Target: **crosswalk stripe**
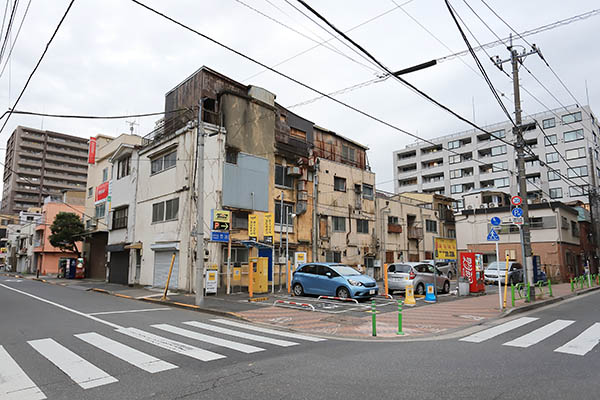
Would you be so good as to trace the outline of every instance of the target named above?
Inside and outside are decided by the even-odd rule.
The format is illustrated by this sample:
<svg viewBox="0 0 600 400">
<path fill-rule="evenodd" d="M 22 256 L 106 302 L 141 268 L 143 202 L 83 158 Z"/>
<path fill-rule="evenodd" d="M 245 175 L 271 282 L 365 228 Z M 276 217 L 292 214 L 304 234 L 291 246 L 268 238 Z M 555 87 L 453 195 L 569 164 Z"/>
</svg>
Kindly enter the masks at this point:
<svg viewBox="0 0 600 400">
<path fill-rule="evenodd" d="M 203 361 L 211 361 L 227 357 L 220 354 L 205 350 L 180 342 L 172 340 L 134 328 L 120 328 L 116 330 L 118 332 L 168 350 L 184 355 Z"/>
<path fill-rule="evenodd" d="M 189 322 L 184 322 L 184 324 L 207 330 L 224 334 L 232 336 L 275 345 L 285 347 L 293 346 L 294 345 L 298 345 L 298 343 L 277 339 L 270 338 L 265 336 L 256 335 L 237 331 L 226 328 L 211 325 L 202 323 L 195 321 L 187 321 Z"/>
<path fill-rule="evenodd" d="M 0 399 L 5 400 L 42 400 L 47 399 L 45 395 L 19 366 L 1 344 L 0 346 Z"/>
<path fill-rule="evenodd" d="M 497 336 L 504 333 L 522 326 L 534 321 L 539 318 L 527 317 L 522 317 L 494 327 L 486 330 L 481 331 L 469 336 L 460 339 L 460 341 L 464 341 L 468 342 L 479 343 Z"/>
<path fill-rule="evenodd" d="M 235 350 L 246 353 L 253 353 L 263 351 L 266 349 L 254 346 L 236 342 L 199 333 L 166 324 L 155 324 L 157 325 L 152 325 L 152 327 L 193 339 L 223 347 L 229 348 Z"/>
<path fill-rule="evenodd" d="M 118 380 L 55 341 L 52 338 L 27 341 L 33 348 L 46 358 L 67 375 L 83 389 L 88 389 L 112 383 L 119 381 Z"/>
<path fill-rule="evenodd" d="M 575 322 L 571 320 L 560 320 L 560 319 L 552 322 L 529 333 L 515 339 L 511 341 L 505 343 L 502 345 L 525 348 L 535 344 L 545 339 L 562 330 Z"/>
<path fill-rule="evenodd" d="M 94 332 L 73 335 L 97 348 L 150 373 L 155 373 L 176 368 L 177 366 L 159 359 L 111 339 Z"/>
<path fill-rule="evenodd" d="M 309 336 L 266 328 L 241 323 L 225 319 L 213 319 L 212 322 L 223 324 L 248 330 L 250 330 L 268 334 L 276 335 L 289 338 L 302 340 L 314 342 L 325 341 L 326 339 Z"/>
<path fill-rule="evenodd" d="M 564 345 L 554 350 L 556 352 L 578 355 L 584 355 L 590 351 L 599 343 L 600 339 L 600 323 L 595 323 L 574 339 L 570 341 Z"/>
</svg>

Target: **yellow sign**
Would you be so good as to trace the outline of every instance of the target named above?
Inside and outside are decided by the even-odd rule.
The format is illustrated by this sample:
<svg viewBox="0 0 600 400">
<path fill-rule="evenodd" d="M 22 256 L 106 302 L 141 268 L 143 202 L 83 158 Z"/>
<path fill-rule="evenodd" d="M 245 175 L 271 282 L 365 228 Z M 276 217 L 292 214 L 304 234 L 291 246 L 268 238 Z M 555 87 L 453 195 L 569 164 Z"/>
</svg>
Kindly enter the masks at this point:
<svg viewBox="0 0 600 400">
<path fill-rule="evenodd" d="M 229 223 L 230 221 L 230 211 L 220 210 L 212 210 L 214 211 L 213 216 L 213 222 L 218 222 Z"/>
<path fill-rule="evenodd" d="M 248 217 L 248 233 L 250 238 L 253 238 L 258 239 L 258 215 L 254 214 L 249 214 Z"/>
<path fill-rule="evenodd" d="M 439 261 L 443 260 L 450 261 L 457 261 L 457 252 L 456 239 L 438 238 L 434 238 L 435 254 L 435 259 Z"/>
<path fill-rule="evenodd" d="M 234 281 L 238 281 L 241 280 L 241 267 L 234 267 L 233 270 L 233 279 Z"/>
<path fill-rule="evenodd" d="M 272 213 L 265 213 L 264 216 L 264 236 L 274 236 L 274 214 Z"/>
</svg>

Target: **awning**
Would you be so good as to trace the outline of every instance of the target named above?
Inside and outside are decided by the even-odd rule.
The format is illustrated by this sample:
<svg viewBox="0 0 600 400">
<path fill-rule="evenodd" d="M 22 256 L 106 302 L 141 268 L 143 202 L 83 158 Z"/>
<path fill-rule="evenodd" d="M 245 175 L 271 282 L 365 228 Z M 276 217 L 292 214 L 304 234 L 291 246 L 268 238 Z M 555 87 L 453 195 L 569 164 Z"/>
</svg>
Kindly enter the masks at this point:
<svg viewBox="0 0 600 400">
<path fill-rule="evenodd" d="M 142 249 L 142 242 L 136 242 L 125 246 L 125 249 Z"/>
<path fill-rule="evenodd" d="M 118 244 L 111 244 L 106 246 L 106 251 L 109 252 L 116 252 L 125 251 L 125 250 L 127 243 L 120 243 Z"/>
<path fill-rule="evenodd" d="M 158 251 L 179 250 L 179 242 L 163 242 L 161 243 L 155 243 L 150 245 L 151 250 Z"/>
<path fill-rule="evenodd" d="M 252 240 L 244 240 L 238 242 L 248 248 L 255 247 L 259 249 L 272 249 L 273 245 Z"/>
</svg>

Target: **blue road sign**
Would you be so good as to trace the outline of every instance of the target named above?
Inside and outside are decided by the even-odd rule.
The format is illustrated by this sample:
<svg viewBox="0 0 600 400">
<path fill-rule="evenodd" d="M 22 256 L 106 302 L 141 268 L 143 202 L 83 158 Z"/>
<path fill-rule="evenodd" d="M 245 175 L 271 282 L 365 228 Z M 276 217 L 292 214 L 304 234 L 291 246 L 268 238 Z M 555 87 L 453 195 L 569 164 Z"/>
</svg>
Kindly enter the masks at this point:
<svg viewBox="0 0 600 400">
<path fill-rule="evenodd" d="M 513 216 L 519 218 L 523 216 L 523 212 L 522 208 L 518 207 L 514 207 L 511 212 Z"/>
<path fill-rule="evenodd" d="M 498 217 L 492 217 L 491 220 L 491 224 L 494 226 L 499 226 L 501 223 L 501 219 Z"/>
<path fill-rule="evenodd" d="M 494 229 L 491 229 L 488 235 L 486 240 L 489 241 L 499 241 L 500 239 L 500 238 L 497 233 Z"/>
<path fill-rule="evenodd" d="M 229 240 L 229 232 L 225 232 L 213 231 L 211 233 L 211 241 L 216 242 L 228 242 Z"/>
</svg>

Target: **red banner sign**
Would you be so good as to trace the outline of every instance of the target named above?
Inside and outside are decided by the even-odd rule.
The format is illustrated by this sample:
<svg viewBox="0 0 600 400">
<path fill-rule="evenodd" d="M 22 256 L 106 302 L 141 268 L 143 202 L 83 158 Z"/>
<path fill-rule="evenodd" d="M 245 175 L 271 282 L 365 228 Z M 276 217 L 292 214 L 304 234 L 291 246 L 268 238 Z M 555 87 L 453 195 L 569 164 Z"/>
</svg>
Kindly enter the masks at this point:
<svg viewBox="0 0 600 400">
<path fill-rule="evenodd" d="M 96 148 L 96 138 L 92 137 L 91 137 L 89 141 L 88 158 L 88 164 L 95 164 Z"/>
<path fill-rule="evenodd" d="M 95 200 L 98 201 L 105 199 L 108 197 L 109 189 L 109 182 L 107 181 L 97 186 L 96 191 Z"/>
</svg>

